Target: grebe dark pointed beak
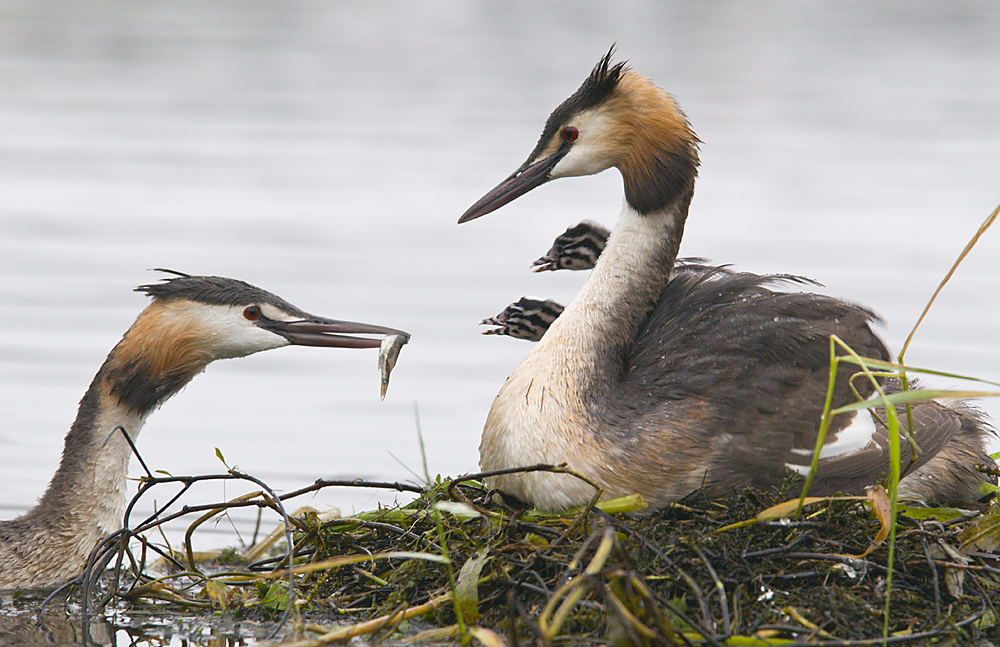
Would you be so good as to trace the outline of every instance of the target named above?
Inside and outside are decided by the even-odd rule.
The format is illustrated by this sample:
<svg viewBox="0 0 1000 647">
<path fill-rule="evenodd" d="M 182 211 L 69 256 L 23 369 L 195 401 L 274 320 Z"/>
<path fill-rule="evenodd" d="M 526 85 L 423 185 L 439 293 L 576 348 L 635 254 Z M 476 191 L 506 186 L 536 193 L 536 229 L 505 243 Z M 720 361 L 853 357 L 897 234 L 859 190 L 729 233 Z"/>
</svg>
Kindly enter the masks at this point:
<svg viewBox="0 0 1000 647">
<path fill-rule="evenodd" d="M 472 220 L 496 210 L 550 180 L 552 170 L 568 151 L 568 147 L 563 147 L 555 153 L 536 162 L 527 162 L 501 183 L 485 195 L 467 210 L 458 220 L 459 224 Z"/>
<path fill-rule="evenodd" d="M 310 315 L 307 319 L 291 321 L 281 321 L 269 320 L 259 322 L 262 327 L 284 337 L 294 345 L 325 347 L 358 348 L 378 348 L 383 340 L 364 337 L 353 337 L 347 335 L 398 335 L 410 339 L 409 333 L 399 330 L 381 326 L 355 322 L 334 320 Z"/>
</svg>

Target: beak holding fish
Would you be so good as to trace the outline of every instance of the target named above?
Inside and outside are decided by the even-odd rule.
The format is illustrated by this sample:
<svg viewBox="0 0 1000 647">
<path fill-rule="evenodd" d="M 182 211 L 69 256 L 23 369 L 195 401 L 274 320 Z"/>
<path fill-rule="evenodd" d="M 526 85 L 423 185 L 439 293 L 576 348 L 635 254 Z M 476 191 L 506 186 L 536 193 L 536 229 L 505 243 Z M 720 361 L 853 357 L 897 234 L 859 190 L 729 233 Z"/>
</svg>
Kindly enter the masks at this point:
<svg viewBox="0 0 1000 647">
<path fill-rule="evenodd" d="M 379 325 L 331 319 L 308 314 L 286 304 L 298 317 L 290 320 L 269 318 L 261 316 L 254 319 L 255 324 L 285 338 L 288 343 L 305 346 L 336 347 L 365 349 L 379 347 L 379 367 L 381 374 L 381 399 L 385 398 L 390 374 L 396 363 L 400 350 L 410 339 L 410 334 L 404 331 Z M 371 335 L 383 335 L 381 341 Z"/>
<path fill-rule="evenodd" d="M 380 394 L 382 401 L 385 398 L 388 386 L 390 374 L 395 365 L 402 347 L 409 341 L 410 337 L 408 334 L 388 334 L 381 340 L 378 363 L 381 376 L 381 389 Z"/>
</svg>

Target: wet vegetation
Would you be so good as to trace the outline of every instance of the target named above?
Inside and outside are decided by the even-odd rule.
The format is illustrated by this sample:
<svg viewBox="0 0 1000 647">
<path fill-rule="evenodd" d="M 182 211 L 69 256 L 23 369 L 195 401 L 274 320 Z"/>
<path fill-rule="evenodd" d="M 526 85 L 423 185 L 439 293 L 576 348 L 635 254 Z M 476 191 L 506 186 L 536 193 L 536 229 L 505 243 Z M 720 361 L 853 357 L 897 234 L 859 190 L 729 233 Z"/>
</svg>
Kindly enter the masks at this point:
<svg viewBox="0 0 1000 647">
<path fill-rule="evenodd" d="M 876 487 L 867 497 L 811 498 L 796 518 L 800 480 L 776 492 L 742 491 L 723 501 L 692 500 L 646 515 L 640 498 L 627 498 L 562 515 L 541 514 L 517 506 L 473 481 L 440 480 L 407 505 L 380 509 L 349 517 L 326 519 L 310 510 L 289 517 L 290 526 L 245 552 L 229 550 L 203 562 L 185 548 L 164 558 L 147 541 L 109 541 L 91 575 L 104 577 L 100 562 L 120 565 L 114 581 L 86 587 L 89 606 L 113 602 L 118 607 L 276 623 L 282 645 L 326 645 L 364 634 L 370 642 L 475 642 L 487 645 L 818 645 L 920 644 L 969 645 L 1000 633 L 1000 616 L 994 604 L 1000 588 L 1000 555 L 994 554 L 1000 535 L 1000 517 L 992 503 L 978 510 L 900 508 L 890 585 L 885 491 Z M 190 532 L 230 507 L 251 505 L 280 512 L 294 498 L 323 487 L 346 484 L 319 481 L 314 487 L 278 498 L 263 490 L 228 503 L 176 512 L 193 520 Z M 185 482 L 183 477 L 150 480 L 146 485 Z M 406 485 L 352 482 L 356 485 L 412 489 Z M 294 568 L 289 569 L 288 537 L 294 547 Z"/>
</svg>

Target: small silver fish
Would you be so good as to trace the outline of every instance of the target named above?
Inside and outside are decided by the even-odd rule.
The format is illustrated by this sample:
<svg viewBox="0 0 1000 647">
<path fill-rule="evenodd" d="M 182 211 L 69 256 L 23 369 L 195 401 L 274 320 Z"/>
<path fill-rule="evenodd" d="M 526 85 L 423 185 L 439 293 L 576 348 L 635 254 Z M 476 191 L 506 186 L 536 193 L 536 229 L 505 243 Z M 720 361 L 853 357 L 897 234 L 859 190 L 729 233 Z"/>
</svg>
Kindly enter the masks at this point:
<svg viewBox="0 0 1000 647">
<path fill-rule="evenodd" d="M 409 340 L 409 335 L 391 334 L 384 337 L 380 345 L 379 358 L 379 367 L 381 375 L 381 399 L 384 400 L 388 386 L 390 374 L 396 363 L 400 350 Z"/>
</svg>

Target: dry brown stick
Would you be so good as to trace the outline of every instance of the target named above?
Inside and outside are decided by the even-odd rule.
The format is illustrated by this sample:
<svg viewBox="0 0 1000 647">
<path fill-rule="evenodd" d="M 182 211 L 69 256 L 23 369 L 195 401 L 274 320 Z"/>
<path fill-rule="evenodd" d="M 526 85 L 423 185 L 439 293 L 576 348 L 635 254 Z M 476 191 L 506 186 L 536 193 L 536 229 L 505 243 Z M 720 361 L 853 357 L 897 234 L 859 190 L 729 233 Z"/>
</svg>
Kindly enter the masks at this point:
<svg viewBox="0 0 1000 647">
<path fill-rule="evenodd" d="M 432 599 L 423 604 L 400 611 L 374 618 L 370 620 L 334 630 L 321 635 L 316 638 L 298 641 L 281 645 L 281 647 L 318 647 L 332 643 L 346 641 L 354 637 L 369 634 L 384 627 L 398 624 L 408 619 L 435 611 L 439 607 L 451 601 L 453 595 L 449 592 Z"/>
</svg>

